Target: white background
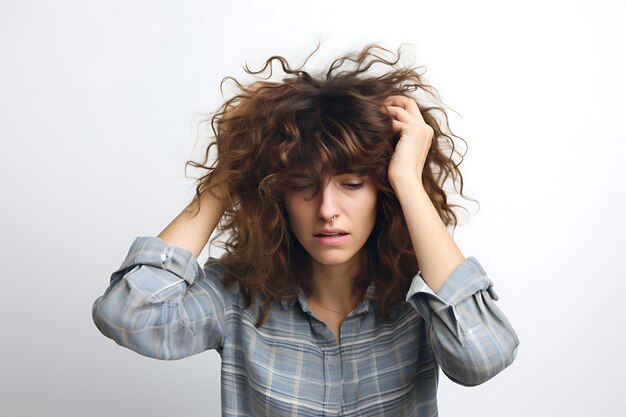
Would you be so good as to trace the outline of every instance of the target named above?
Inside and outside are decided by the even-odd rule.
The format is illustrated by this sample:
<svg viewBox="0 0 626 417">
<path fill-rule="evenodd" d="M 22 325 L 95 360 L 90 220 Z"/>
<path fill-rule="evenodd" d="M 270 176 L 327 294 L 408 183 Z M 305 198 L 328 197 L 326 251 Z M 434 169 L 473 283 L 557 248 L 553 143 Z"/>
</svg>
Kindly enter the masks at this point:
<svg viewBox="0 0 626 417">
<path fill-rule="evenodd" d="M 197 156 L 194 116 L 214 111 L 223 100 L 218 83 L 228 74 L 249 82 L 243 64 L 259 70 L 267 57 L 279 53 L 298 66 L 321 38 L 322 46 L 311 62 L 315 68 L 327 65 L 330 59 L 376 41 L 393 50 L 408 42 L 416 64 L 427 67 L 426 79 L 438 89 L 444 102 L 459 114 L 450 113 L 453 131 L 467 140 L 470 148 L 462 166 L 467 194 L 481 201 L 481 209 L 469 201 L 470 222 L 458 228 L 454 236 L 465 256 L 476 256 L 494 282 L 502 307 L 522 341 L 514 365 L 478 388 L 459 387 L 442 376 L 439 398 L 441 416 L 623 416 L 626 409 L 623 380 L 626 343 L 623 306 L 626 245 L 624 211 L 626 28 L 626 8 L 621 1 L 336 1 L 211 2 L 207 1 L 0 1 L 0 151 L 2 288 L 0 292 L 0 416 L 219 416 L 220 404 L 220 362 L 216 351 L 170 362 L 145 358 L 100 335 L 91 319 L 91 305 L 108 285 L 110 273 L 120 265 L 134 237 L 156 235 L 187 204 L 193 193 L 193 180 L 185 177 L 184 162 Z"/>
</svg>

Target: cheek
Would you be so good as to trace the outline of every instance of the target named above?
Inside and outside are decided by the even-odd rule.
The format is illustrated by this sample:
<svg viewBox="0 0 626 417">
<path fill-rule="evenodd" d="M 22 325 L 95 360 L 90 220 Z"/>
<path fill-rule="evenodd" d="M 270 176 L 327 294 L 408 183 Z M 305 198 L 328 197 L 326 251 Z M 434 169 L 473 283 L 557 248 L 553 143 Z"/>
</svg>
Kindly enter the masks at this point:
<svg viewBox="0 0 626 417">
<path fill-rule="evenodd" d="M 377 210 L 377 196 L 376 194 L 370 195 L 367 199 L 361 200 L 358 206 L 362 211 L 364 217 L 369 218 L 373 215 L 374 217 Z"/>
<path fill-rule="evenodd" d="M 285 210 L 287 214 L 287 219 L 290 226 L 293 232 L 297 235 L 302 228 L 304 213 L 305 215 L 305 208 L 301 204 L 297 204 L 294 200 L 285 200 Z"/>
<path fill-rule="evenodd" d="M 289 219 L 293 218 L 295 213 L 298 211 L 294 208 L 294 202 L 293 198 L 286 197 L 283 201 L 284 208 L 287 215 Z"/>
<path fill-rule="evenodd" d="M 370 204 L 366 205 L 369 209 L 367 212 L 366 217 L 369 224 L 373 229 L 373 227 L 376 221 L 377 211 L 378 210 L 377 203 L 377 198 L 375 197 L 368 203 Z"/>
</svg>

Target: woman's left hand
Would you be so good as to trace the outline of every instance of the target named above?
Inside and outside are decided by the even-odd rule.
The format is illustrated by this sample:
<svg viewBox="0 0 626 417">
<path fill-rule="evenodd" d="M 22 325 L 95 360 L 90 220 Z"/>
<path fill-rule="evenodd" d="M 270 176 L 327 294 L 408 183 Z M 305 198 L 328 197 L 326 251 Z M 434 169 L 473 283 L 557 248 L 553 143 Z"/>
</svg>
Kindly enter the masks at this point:
<svg viewBox="0 0 626 417">
<path fill-rule="evenodd" d="M 424 121 L 416 101 L 409 97 L 401 95 L 393 95 L 386 98 L 383 104 L 393 118 L 393 126 L 394 132 L 400 134 L 400 138 L 395 147 L 388 170 L 388 177 L 391 184 L 401 179 L 417 179 L 421 183 L 423 169 L 434 134 L 434 129 Z"/>
</svg>

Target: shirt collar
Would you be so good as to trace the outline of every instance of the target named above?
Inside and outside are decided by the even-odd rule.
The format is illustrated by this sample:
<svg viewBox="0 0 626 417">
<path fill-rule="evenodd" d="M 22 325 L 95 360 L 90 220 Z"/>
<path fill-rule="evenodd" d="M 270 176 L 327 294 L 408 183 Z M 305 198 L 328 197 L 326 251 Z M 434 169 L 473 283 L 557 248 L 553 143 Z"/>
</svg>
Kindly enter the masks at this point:
<svg viewBox="0 0 626 417">
<path fill-rule="evenodd" d="M 373 310 L 375 301 L 373 300 L 376 290 L 375 285 L 372 281 L 369 285 L 366 291 L 366 294 L 361 301 L 348 316 L 349 317 L 357 314 L 369 312 Z M 280 303 L 283 310 L 287 310 L 293 307 L 297 301 L 299 302 L 303 311 L 311 313 L 311 311 L 307 303 L 306 296 L 301 287 L 298 287 L 298 296 L 292 296 L 280 299 Z"/>
</svg>

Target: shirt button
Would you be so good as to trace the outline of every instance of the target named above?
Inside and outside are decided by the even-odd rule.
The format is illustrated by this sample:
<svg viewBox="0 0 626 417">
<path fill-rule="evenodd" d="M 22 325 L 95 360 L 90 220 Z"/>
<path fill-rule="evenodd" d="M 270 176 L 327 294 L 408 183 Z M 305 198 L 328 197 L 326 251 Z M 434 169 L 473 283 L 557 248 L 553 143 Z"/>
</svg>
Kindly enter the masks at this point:
<svg viewBox="0 0 626 417">
<path fill-rule="evenodd" d="M 166 249 L 160 255 L 161 265 L 162 269 L 166 269 L 167 258 Z"/>
</svg>

